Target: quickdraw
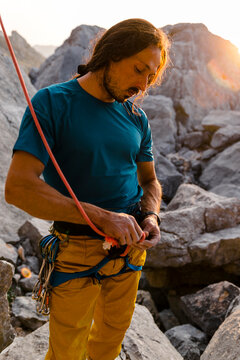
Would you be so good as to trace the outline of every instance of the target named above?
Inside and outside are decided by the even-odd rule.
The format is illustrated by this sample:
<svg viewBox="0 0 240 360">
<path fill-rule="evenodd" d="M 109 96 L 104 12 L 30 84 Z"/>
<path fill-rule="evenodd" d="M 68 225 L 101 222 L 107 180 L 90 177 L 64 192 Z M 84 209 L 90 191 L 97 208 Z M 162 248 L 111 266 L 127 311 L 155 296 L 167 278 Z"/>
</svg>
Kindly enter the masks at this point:
<svg viewBox="0 0 240 360">
<path fill-rule="evenodd" d="M 51 234 L 40 239 L 39 245 L 40 250 L 43 260 L 40 271 L 38 276 L 38 280 L 35 285 L 32 292 L 32 298 L 38 302 L 36 306 L 37 312 L 43 315 L 49 315 L 50 311 L 49 303 L 50 297 L 50 292 L 52 287 L 50 283 L 50 278 L 52 273 L 54 269 L 54 263 L 58 252 L 60 240 L 57 236 Z"/>
</svg>

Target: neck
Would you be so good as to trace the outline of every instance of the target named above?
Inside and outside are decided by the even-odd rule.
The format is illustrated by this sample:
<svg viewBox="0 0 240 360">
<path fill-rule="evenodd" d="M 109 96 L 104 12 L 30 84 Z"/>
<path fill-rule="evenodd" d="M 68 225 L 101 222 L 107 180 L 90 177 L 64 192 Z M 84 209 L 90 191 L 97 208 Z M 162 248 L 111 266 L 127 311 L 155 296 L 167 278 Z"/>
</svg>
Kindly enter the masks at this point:
<svg viewBox="0 0 240 360">
<path fill-rule="evenodd" d="M 113 102 L 115 101 L 108 93 L 105 89 L 103 85 L 103 71 L 99 71 L 98 72 L 94 72 L 94 73 L 90 72 L 83 76 L 77 79 L 77 80 L 79 84 L 86 92 L 100 100 L 104 102 Z"/>
</svg>

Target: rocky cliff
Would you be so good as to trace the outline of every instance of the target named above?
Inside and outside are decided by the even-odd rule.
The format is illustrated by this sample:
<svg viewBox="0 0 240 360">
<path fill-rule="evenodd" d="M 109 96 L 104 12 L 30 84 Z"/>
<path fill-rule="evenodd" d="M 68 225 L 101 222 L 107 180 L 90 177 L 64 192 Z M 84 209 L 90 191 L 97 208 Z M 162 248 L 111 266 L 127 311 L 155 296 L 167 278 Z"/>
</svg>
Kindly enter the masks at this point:
<svg viewBox="0 0 240 360">
<path fill-rule="evenodd" d="M 161 86 L 152 89 L 141 104 L 149 118 L 153 135 L 156 172 L 163 187 L 161 242 L 153 249 L 149 251 L 140 286 L 144 291 L 150 291 L 154 302 L 146 295 L 139 294 L 138 302 L 149 307 L 155 321 L 185 360 L 211 359 L 220 359 L 219 354 L 230 354 L 227 359 L 231 360 L 240 358 L 239 348 L 235 347 L 233 358 L 231 348 L 236 345 L 239 312 L 231 310 L 240 293 L 239 287 L 240 261 L 239 243 L 240 235 L 240 120 L 240 57 L 235 47 L 229 42 L 210 33 L 203 24 L 178 24 L 164 28 L 171 40 L 171 63 Z M 11 270 L 9 263 L 15 270 L 12 288 L 16 301 L 12 306 L 14 325 L 26 326 L 29 332 L 44 322 L 33 316 L 32 310 L 30 320 L 20 313 L 39 270 L 39 256 L 36 243 L 42 231 L 32 230 L 32 220 L 21 226 L 17 235 L 13 235 L 27 215 L 5 204 L 2 197 L 0 210 L 1 230 L 0 252 L 1 268 L 9 270 L 6 285 L 0 296 L 4 309 L 3 314 L 5 325 L 0 331 L 5 337 L 0 343 L 3 348 L 12 340 L 13 335 L 6 309 L 6 290 L 10 286 Z M 26 105 L 9 58 L 0 50 L 0 101 L 1 115 L 0 130 L 1 172 L 0 179 L 1 193 L 11 155 L 11 149 L 16 137 L 22 114 Z M 91 42 L 102 29 L 95 27 L 82 25 L 72 31 L 71 36 L 37 69 L 31 71 L 31 79 L 37 88 L 68 79 L 75 73 L 77 65 L 89 54 Z M 121 359 L 138 359 L 128 344 L 134 344 L 135 353 L 140 354 L 142 334 L 130 329 L 125 341 L 126 351 L 121 354 Z M 162 338 L 160 333 L 156 333 L 162 348 L 172 355 L 172 359 L 179 358 Z M 4 350 L 3 359 L 12 357 L 19 345 L 18 338 L 16 344 Z M 228 333 L 231 326 L 233 337 L 222 344 L 228 350 L 220 351 L 221 336 Z M 28 266 L 33 274 L 31 280 L 22 278 L 21 267 Z M 139 357 L 143 359 L 154 358 L 150 350 Z M 31 96 L 36 91 L 25 75 Z M 39 335 L 34 333 L 28 339 L 34 343 Z M 42 344 L 46 347 L 46 329 L 42 328 L 45 339 Z M 41 223 L 38 227 L 46 228 L 48 224 Z M 210 347 L 205 348 L 211 337 Z M 151 342 L 148 349 L 155 348 Z"/>
<path fill-rule="evenodd" d="M 41 55 L 41 54 L 28 44 L 26 40 L 16 31 L 12 31 L 12 33 L 9 37 L 9 38 L 14 49 L 15 54 L 18 60 L 20 65 L 24 71 L 28 74 L 31 69 L 33 68 L 37 68 L 44 62 L 45 58 L 45 57 Z M 9 54 L 8 48 L 6 44 L 5 40 L 1 31 L 0 32 L 0 48 L 3 54 L 4 54 L 8 56 Z"/>
</svg>

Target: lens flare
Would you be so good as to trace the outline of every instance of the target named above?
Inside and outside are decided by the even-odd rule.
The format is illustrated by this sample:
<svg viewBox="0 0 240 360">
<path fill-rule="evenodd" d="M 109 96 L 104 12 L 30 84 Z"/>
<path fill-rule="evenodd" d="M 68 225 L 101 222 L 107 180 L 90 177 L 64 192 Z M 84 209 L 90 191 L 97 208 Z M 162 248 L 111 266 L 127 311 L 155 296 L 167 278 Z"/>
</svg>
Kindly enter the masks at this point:
<svg viewBox="0 0 240 360">
<path fill-rule="evenodd" d="M 235 92 L 240 90 L 240 81 L 239 83 L 240 77 L 240 68 L 236 68 L 234 72 L 232 68 L 231 74 L 225 67 L 225 69 L 218 63 L 213 59 L 212 59 L 208 62 L 207 67 L 209 72 L 212 76 L 217 84 L 229 89 Z"/>
<path fill-rule="evenodd" d="M 31 270 L 29 268 L 25 267 L 24 266 L 21 270 L 21 275 L 25 278 L 31 278 L 32 274 Z"/>
</svg>

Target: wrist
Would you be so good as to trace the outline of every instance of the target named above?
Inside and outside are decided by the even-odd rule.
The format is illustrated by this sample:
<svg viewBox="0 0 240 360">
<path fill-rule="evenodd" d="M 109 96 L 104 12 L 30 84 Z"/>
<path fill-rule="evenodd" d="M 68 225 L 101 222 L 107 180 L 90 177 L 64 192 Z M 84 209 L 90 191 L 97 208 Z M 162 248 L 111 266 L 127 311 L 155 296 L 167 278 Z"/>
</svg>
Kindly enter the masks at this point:
<svg viewBox="0 0 240 360">
<path fill-rule="evenodd" d="M 160 218 L 158 214 L 152 211 L 145 211 L 147 212 L 143 212 L 141 215 L 141 220 L 142 222 L 145 218 L 150 217 L 152 217 L 156 219 L 158 226 L 160 226 L 161 222 Z"/>
</svg>

